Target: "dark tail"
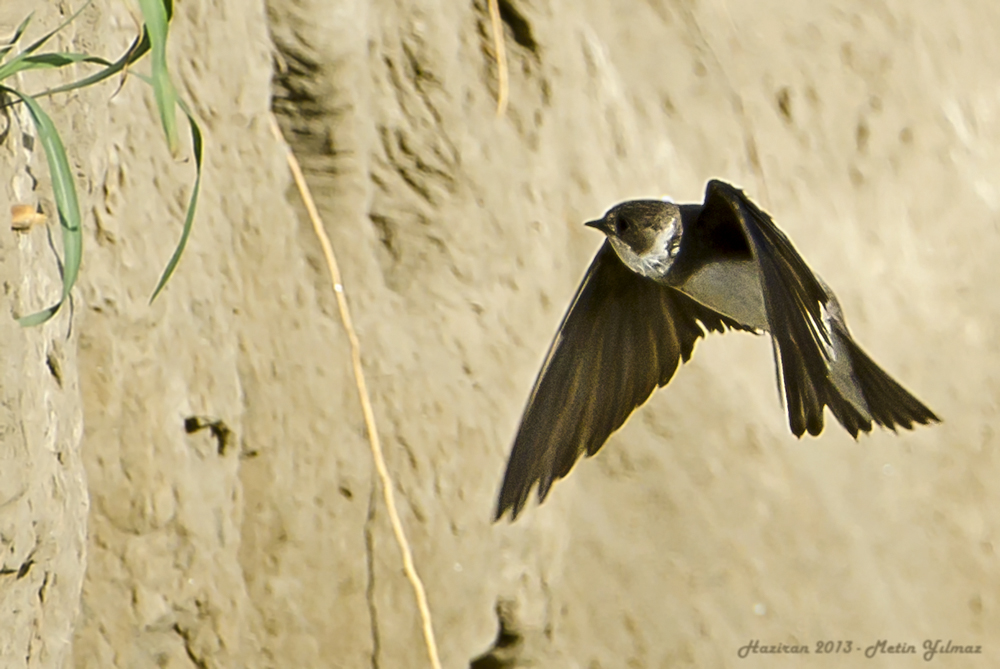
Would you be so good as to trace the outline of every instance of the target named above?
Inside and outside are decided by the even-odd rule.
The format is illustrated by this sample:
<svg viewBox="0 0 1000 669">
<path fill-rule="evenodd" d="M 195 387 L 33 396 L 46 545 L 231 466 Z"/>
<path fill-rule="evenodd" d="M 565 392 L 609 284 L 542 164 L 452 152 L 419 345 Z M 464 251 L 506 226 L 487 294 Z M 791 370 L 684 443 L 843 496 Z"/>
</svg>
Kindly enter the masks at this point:
<svg viewBox="0 0 1000 669">
<path fill-rule="evenodd" d="M 941 422 L 936 415 L 883 370 L 848 336 L 846 340 L 855 378 L 859 385 L 872 417 L 878 424 L 895 431 L 897 426 L 907 429 L 913 429 L 915 423 L 924 425 Z"/>
<path fill-rule="evenodd" d="M 876 364 L 857 344 L 842 325 L 835 322 L 832 327 L 835 360 L 809 374 L 809 361 L 802 363 L 799 373 L 782 373 L 788 405 L 789 424 L 794 434 L 800 437 L 807 429 L 814 437 L 823 430 L 823 406 L 827 406 L 839 422 L 855 440 L 861 432 L 870 433 L 873 422 L 894 431 L 899 427 L 912 430 L 915 425 L 941 422 L 935 414 Z M 794 357 L 788 356 L 790 363 L 798 362 Z M 811 361 L 814 367 L 824 363 L 817 361 Z M 783 363 L 786 357 L 781 350 Z"/>
</svg>

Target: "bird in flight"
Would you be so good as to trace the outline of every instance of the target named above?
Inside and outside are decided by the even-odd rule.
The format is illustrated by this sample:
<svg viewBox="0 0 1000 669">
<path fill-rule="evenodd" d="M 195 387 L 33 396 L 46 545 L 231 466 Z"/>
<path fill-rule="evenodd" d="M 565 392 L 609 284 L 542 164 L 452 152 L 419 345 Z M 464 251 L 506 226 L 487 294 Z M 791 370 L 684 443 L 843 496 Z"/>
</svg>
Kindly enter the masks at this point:
<svg viewBox="0 0 1000 669">
<path fill-rule="evenodd" d="M 585 223 L 606 235 L 566 313 L 531 391 L 513 446 L 498 499 L 495 520 L 510 509 L 512 521 L 520 513 L 536 483 L 541 503 L 555 481 L 566 476 L 583 453 L 591 457 L 656 388 L 669 383 L 681 362 L 689 360 L 697 340 L 706 333 L 731 329 L 771 334 L 779 391 L 783 395 L 792 434 L 821 434 L 826 406 L 852 437 L 871 431 L 873 422 L 892 430 L 940 421 L 936 415 L 883 370 L 853 340 L 835 295 L 805 262 L 782 231 L 742 191 L 720 180 L 708 182 L 703 204 L 677 204 L 660 200 L 634 200 L 615 205 L 599 220 Z"/>
</svg>

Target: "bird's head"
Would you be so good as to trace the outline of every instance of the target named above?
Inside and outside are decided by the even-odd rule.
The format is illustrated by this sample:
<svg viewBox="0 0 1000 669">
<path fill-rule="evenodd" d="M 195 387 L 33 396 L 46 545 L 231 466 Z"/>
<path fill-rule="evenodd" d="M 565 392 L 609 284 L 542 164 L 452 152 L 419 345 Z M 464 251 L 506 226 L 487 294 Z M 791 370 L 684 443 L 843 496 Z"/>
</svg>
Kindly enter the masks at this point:
<svg viewBox="0 0 1000 669">
<path fill-rule="evenodd" d="M 662 279 L 668 272 L 680 248 L 682 232 L 680 208 L 675 203 L 658 200 L 634 200 L 619 204 L 607 211 L 603 218 L 584 224 L 605 233 L 620 259 L 635 272 L 653 279 Z"/>
</svg>

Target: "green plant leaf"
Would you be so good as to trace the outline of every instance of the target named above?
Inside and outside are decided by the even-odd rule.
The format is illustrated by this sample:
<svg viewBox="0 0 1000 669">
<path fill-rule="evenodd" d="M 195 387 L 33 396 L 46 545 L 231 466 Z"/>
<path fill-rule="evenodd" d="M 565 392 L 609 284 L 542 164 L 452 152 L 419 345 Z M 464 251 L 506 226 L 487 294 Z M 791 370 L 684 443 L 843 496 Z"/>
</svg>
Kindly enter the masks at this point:
<svg viewBox="0 0 1000 669">
<path fill-rule="evenodd" d="M 111 65 L 106 60 L 82 53 L 63 52 L 65 53 L 50 53 L 26 56 L 23 53 L 9 62 L 0 66 L 0 82 L 19 72 L 34 69 L 54 69 L 81 62 L 87 62 L 105 65 Z"/>
<path fill-rule="evenodd" d="M 23 50 L 22 54 L 32 54 L 40 48 L 52 37 L 72 22 L 91 4 L 92 0 L 87 0 L 79 9 L 54 29 L 40 38 Z"/>
<path fill-rule="evenodd" d="M 144 30 L 142 36 L 136 39 L 123 56 L 117 61 L 108 64 L 106 68 L 77 81 L 46 90 L 35 95 L 36 98 L 47 97 L 57 94 L 91 86 L 113 76 L 141 58 L 149 49 L 148 39 Z"/>
<path fill-rule="evenodd" d="M 196 165 L 196 177 L 187 209 L 182 235 L 150 298 L 151 303 L 163 289 L 177 267 L 191 232 L 201 185 L 203 158 L 203 139 L 201 131 L 189 107 L 178 98 L 169 76 L 166 63 L 167 28 L 173 13 L 173 0 L 138 0 L 145 20 L 142 33 L 115 63 L 100 58 L 74 52 L 34 54 L 51 37 L 75 19 L 92 0 L 87 0 L 84 6 L 58 27 L 35 42 L 9 62 L 0 67 L 0 81 L 24 70 L 57 68 L 81 62 L 95 63 L 104 66 L 102 70 L 74 82 L 31 96 L 1 85 L 0 89 L 20 99 L 28 108 L 47 156 L 63 237 L 64 260 L 60 266 L 63 273 L 63 292 L 58 302 L 45 310 L 17 319 L 25 327 L 41 324 L 53 317 L 69 297 L 78 275 L 82 250 L 81 217 L 73 178 L 61 139 L 52 121 L 37 103 L 36 98 L 90 86 L 115 75 L 151 51 L 152 77 L 136 75 L 153 87 L 161 120 L 171 152 L 176 156 L 178 144 L 176 122 L 176 106 L 180 106 L 188 119 Z M 0 49 L 0 62 L 22 36 L 30 20 L 30 14 L 17 29 L 9 45 Z"/>
<path fill-rule="evenodd" d="M 188 119 L 191 133 L 192 143 L 196 166 L 196 178 L 188 206 L 184 225 L 181 237 L 175 250 L 160 278 L 150 298 L 150 304 L 154 301 L 172 275 L 179 261 L 184 250 L 191 231 L 199 193 L 202 174 L 203 148 L 203 143 L 201 131 L 190 109 L 183 100 L 178 100 L 178 103 Z"/>
<path fill-rule="evenodd" d="M 68 298 L 78 275 L 82 251 L 82 236 L 80 211 L 73 177 L 62 141 L 51 119 L 33 97 L 1 85 L 0 89 L 21 99 L 28 109 L 46 155 L 52 182 L 53 192 L 63 233 L 63 288 L 61 297 L 57 303 L 46 309 L 18 319 L 19 323 L 26 327 L 40 324 L 50 319 Z"/>
<path fill-rule="evenodd" d="M 166 54 L 168 19 L 167 8 L 162 0 L 138 0 L 143 15 L 151 49 L 151 78 L 160 117 L 171 153 L 176 156 L 179 151 L 179 143 L 176 120 L 177 95 L 168 73 Z"/>
<path fill-rule="evenodd" d="M 32 11 L 21 23 L 16 29 L 14 34 L 8 43 L 1 47 L 0 48 L 0 62 L 5 57 L 20 39 L 28 26 L 33 15 Z"/>
<path fill-rule="evenodd" d="M 103 70 L 75 82 L 44 91 L 34 97 L 44 97 L 93 85 L 116 74 L 138 60 L 150 50 L 150 42 L 147 28 L 143 26 L 141 37 L 136 38 L 123 55 L 116 61 Z M 173 0 L 163 0 L 168 22 L 173 17 Z"/>
</svg>

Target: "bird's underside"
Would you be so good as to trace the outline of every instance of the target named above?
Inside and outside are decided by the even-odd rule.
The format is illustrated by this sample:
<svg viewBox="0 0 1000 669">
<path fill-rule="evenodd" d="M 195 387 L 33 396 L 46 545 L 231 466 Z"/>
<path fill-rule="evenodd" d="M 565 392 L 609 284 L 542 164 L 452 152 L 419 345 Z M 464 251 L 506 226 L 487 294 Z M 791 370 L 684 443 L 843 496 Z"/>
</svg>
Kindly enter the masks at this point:
<svg viewBox="0 0 1000 669">
<path fill-rule="evenodd" d="M 871 430 L 873 422 L 892 430 L 939 421 L 935 415 L 864 353 L 850 335 L 834 296 L 808 267 L 784 234 L 739 190 L 722 182 L 710 181 L 691 237 L 717 235 L 731 247 L 742 239 L 746 250 L 735 249 L 756 265 L 760 306 L 739 309 L 740 300 L 720 301 L 709 289 L 701 295 L 694 277 L 700 268 L 676 271 L 694 297 L 663 281 L 655 281 L 626 268 L 608 241 L 598 251 L 564 317 L 530 394 L 513 447 L 497 504 L 496 519 L 510 509 L 512 521 L 520 513 L 536 483 L 540 502 L 545 499 L 554 481 L 567 475 L 582 453 L 591 456 L 656 389 L 670 382 L 681 361 L 688 361 L 698 338 L 707 333 L 736 329 L 752 332 L 769 331 L 774 347 L 776 369 L 793 435 L 818 435 L 824 427 L 823 410 L 826 406 L 853 437 Z M 690 250 L 685 260 L 698 254 Z"/>
</svg>

